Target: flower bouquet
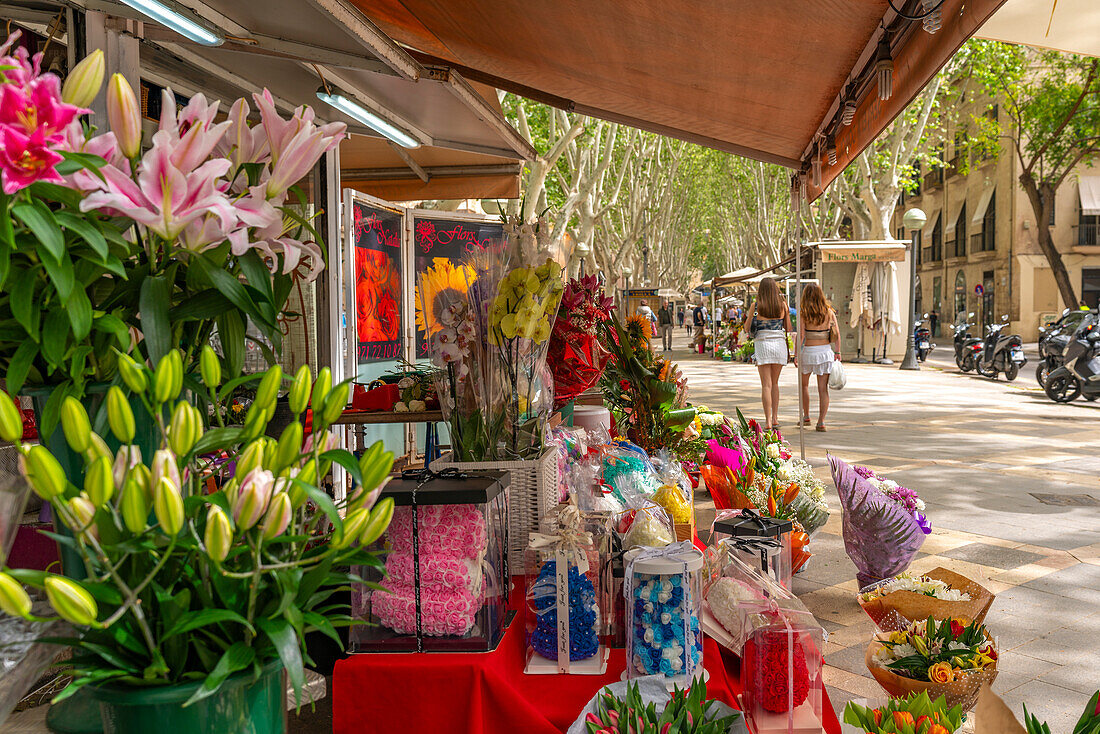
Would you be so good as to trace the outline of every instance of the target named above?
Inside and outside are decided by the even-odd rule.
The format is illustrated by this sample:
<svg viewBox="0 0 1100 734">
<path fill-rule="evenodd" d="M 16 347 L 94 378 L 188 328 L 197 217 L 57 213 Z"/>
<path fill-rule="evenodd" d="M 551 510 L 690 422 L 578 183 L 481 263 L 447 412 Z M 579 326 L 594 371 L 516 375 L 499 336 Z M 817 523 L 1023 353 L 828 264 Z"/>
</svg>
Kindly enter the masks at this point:
<svg viewBox="0 0 1100 734">
<path fill-rule="evenodd" d="M 543 451 L 543 439 L 552 403 L 552 379 L 546 366 L 548 343 L 563 290 L 560 265 L 548 258 L 536 265 L 541 247 L 538 225 L 508 223 L 505 229 L 505 249 L 476 253 L 457 272 L 470 279 L 465 289 L 455 289 L 447 299 L 437 295 L 431 304 L 421 304 L 422 310 L 437 313 L 440 326 L 429 339 L 433 362 L 438 368 L 436 383 L 442 409 L 450 427 L 455 460 L 460 462 L 493 460 L 536 459 Z M 428 293 L 425 286 L 417 292 Z"/>
<path fill-rule="evenodd" d="M 844 723 L 857 727 L 868 734 L 952 734 L 962 726 L 962 710 L 960 706 L 949 707 L 945 695 L 932 700 L 926 691 L 903 698 L 892 698 L 885 706 L 874 708 L 867 707 L 851 702 L 846 705 L 843 715 Z"/>
<path fill-rule="evenodd" d="M 157 451 L 144 457 L 135 445 L 135 417 L 122 387 L 112 386 L 105 399 L 110 433 L 122 447 L 113 455 L 78 401 L 68 396 L 60 409 L 64 437 L 84 466 L 82 487 L 68 481 L 56 457 L 43 445 L 21 445 L 13 402 L 0 394 L 0 436 L 17 444 L 27 481 L 74 534 L 50 536 L 78 555 L 85 577 L 80 580 L 39 571 L 6 569 L 0 575 L 0 609 L 9 614 L 32 619 L 32 602 L 23 585 L 43 591 L 56 615 L 73 625 L 72 636 L 52 641 L 72 646 L 73 682 L 53 700 L 61 700 L 85 685 L 106 707 L 126 689 L 172 687 L 163 700 L 187 701 L 181 709 L 157 708 L 180 713 L 204 708 L 187 706 L 246 680 L 250 683 L 275 674 L 275 691 L 282 691 L 283 669 L 296 691 L 303 687 L 307 635 L 317 630 L 337 640 L 336 628 L 352 621 L 332 594 L 357 579 L 345 570 L 356 563 L 384 568 L 378 557 L 362 549 L 385 531 L 394 510 L 391 498 L 376 503 L 394 459 L 378 442 L 357 461 L 347 450 L 331 448 L 335 439 L 327 430 L 346 405 L 349 382 L 333 387 L 322 374 L 315 383 L 307 366 L 298 371 L 289 390 L 289 408 L 295 417 L 276 440 L 264 436 L 283 374 L 277 366 L 263 374 L 243 427 L 204 428 L 199 411 L 183 398 L 183 356 L 173 349 L 151 371 L 124 354 L 119 357 L 119 370 L 136 403 L 149 413 L 158 436 Z M 216 355 L 207 344 L 201 355 L 201 389 L 212 403 L 227 392 Z M 217 715 L 200 725 L 197 712 L 181 730 L 238 731 L 239 721 L 222 720 L 236 707 L 231 699 L 219 699 Z M 342 466 L 355 483 L 355 490 L 336 502 L 322 488 L 334 463 Z M 301 416 L 311 406 L 313 434 L 304 440 Z M 219 463 L 210 457 L 224 450 L 236 461 Z M 281 716 L 284 708 L 280 694 L 272 700 Z"/>
<path fill-rule="evenodd" d="M 894 481 L 877 474 L 868 467 L 854 466 L 855 472 L 865 479 L 873 486 L 912 515 L 925 534 L 931 534 L 931 524 L 923 513 L 925 509 L 925 504 L 915 491 L 899 485 Z"/>
<path fill-rule="evenodd" d="M 605 296 L 597 275 L 570 280 L 565 287 L 551 334 L 547 360 L 554 383 L 554 408 L 559 409 L 593 386 L 600 379 L 610 354 L 599 340 L 601 325 L 609 319 L 613 305 L 612 299 Z"/>
<path fill-rule="evenodd" d="M 964 712 L 973 708 L 982 684 L 991 684 L 997 675 L 997 652 L 991 636 L 982 624 L 953 618 L 940 621 L 930 618 L 913 622 L 898 631 L 878 633 L 867 648 L 865 659 L 870 673 L 889 695 L 896 698 L 926 691 L 931 696 L 945 695 L 949 706 L 959 705 Z"/>
<path fill-rule="evenodd" d="M 975 711 L 975 734 L 1051 734 L 1051 728 L 1027 710 L 1026 703 L 1023 707 L 1025 727 L 1020 725 L 1010 709 L 999 696 L 986 686 L 981 691 Z M 1100 690 L 1092 695 L 1072 729 L 1072 734 L 1100 734 Z"/>
<path fill-rule="evenodd" d="M 856 599 L 871 619 L 881 628 L 896 614 L 905 619 L 946 618 L 964 618 L 982 622 L 994 599 L 994 595 L 974 581 L 939 566 L 923 576 L 913 576 L 907 572 L 861 590 Z"/>
<path fill-rule="evenodd" d="M 616 734 L 630 732 L 637 734 L 666 734 L 673 731 L 683 734 L 724 734 L 745 731 L 740 713 L 721 702 L 707 698 L 706 683 L 700 680 L 684 691 L 677 687 L 671 694 L 666 690 L 663 676 L 652 676 L 607 686 L 591 701 L 581 717 L 568 729 L 568 734 Z"/>
<path fill-rule="evenodd" d="M 833 478 L 838 491 L 843 512 L 842 530 L 846 551 L 858 570 L 857 579 L 861 588 L 882 580 L 889 579 L 906 570 L 925 539 L 925 533 L 912 514 L 870 483 L 854 469 L 834 456 L 828 456 Z"/>
</svg>

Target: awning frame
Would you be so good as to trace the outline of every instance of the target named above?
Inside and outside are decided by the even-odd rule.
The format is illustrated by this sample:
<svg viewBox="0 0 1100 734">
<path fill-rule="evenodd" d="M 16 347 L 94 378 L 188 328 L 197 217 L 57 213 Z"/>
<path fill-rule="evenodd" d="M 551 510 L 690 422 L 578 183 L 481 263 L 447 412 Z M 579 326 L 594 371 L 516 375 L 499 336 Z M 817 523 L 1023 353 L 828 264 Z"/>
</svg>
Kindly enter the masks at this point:
<svg viewBox="0 0 1100 734">
<path fill-rule="evenodd" d="M 963 197 L 958 200 L 947 209 L 949 216 L 944 228 L 944 240 L 953 239 L 957 227 L 957 223 L 962 209 L 966 203 L 966 197 L 964 192 Z"/>
<path fill-rule="evenodd" d="M 971 224 L 977 226 L 981 226 L 983 222 L 988 207 L 995 193 L 996 185 L 987 185 L 983 190 L 976 206 L 971 216 Z"/>
</svg>

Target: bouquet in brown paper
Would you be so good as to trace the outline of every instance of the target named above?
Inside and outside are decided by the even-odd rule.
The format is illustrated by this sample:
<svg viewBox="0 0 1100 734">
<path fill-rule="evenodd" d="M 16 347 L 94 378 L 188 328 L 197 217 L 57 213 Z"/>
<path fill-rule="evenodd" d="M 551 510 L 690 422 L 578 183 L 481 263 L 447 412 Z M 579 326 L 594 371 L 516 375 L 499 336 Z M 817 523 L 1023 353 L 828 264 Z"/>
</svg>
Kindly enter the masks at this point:
<svg viewBox="0 0 1100 734">
<path fill-rule="evenodd" d="M 857 597 L 859 604 L 880 629 L 885 629 L 884 620 L 894 613 L 908 620 L 933 618 L 937 619 L 962 618 L 982 622 L 994 599 L 994 595 L 982 586 L 966 577 L 941 567 L 937 568 L 922 576 L 906 573 L 861 589 Z"/>
<path fill-rule="evenodd" d="M 964 712 L 973 708 L 982 684 L 990 684 L 996 679 L 998 654 L 992 638 L 984 626 L 977 622 L 955 618 L 938 621 L 930 617 L 893 632 L 879 632 L 867 647 L 865 661 L 871 674 L 890 696 L 899 697 L 926 692 L 933 698 L 945 696 L 949 706 L 960 705 Z"/>
<path fill-rule="evenodd" d="M 1049 727 L 1024 707 L 1024 717 L 1026 728 L 1020 725 L 1010 709 L 997 694 L 992 691 L 989 686 L 983 686 L 979 696 L 975 714 L 975 734 L 1046 734 L 1050 732 Z M 1095 734 L 1100 731 L 1100 690 L 1090 698 L 1081 716 L 1071 731 L 1075 734 Z"/>
</svg>

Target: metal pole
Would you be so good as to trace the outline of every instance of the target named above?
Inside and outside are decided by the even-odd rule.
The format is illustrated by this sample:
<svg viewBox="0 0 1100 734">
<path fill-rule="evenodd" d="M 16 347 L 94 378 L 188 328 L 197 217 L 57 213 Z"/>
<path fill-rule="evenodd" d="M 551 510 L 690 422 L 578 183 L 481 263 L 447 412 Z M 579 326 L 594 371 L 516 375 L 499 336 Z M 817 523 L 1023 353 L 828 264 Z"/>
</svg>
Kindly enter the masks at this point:
<svg viewBox="0 0 1100 734">
<path fill-rule="evenodd" d="M 926 221 L 926 216 L 922 210 L 913 208 L 907 211 L 903 218 L 904 225 L 911 231 L 910 258 L 910 284 L 908 300 L 908 317 L 906 321 L 908 325 L 907 344 L 905 355 L 900 370 L 919 370 L 920 366 L 916 358 L 915 343 L 915 297 L 916 279 L 917 233 Z"/>
<path fill-rule="evenodd" d="M 801 388 L 801 365 L 796 362 L 796 388 L 798 392 L 799 402 L 798 424 L 800 449 L 800 458 L 805 462 L 805 448 L 804 425 L 803 417 L 807 415 L 808 406 L 803 403 L 803 392 Z M 802 252 L 802 238 L 800 233 L 798 238 L 797 251 L 796 296 L 800 299 L 801 294 Z M 805 345 L 804 340 L 797 343 L 796 358 L 801 356 Z M 796 319 L 800 321 L 802 317 L 800 310 L 796 310 Z"/>
</svg>

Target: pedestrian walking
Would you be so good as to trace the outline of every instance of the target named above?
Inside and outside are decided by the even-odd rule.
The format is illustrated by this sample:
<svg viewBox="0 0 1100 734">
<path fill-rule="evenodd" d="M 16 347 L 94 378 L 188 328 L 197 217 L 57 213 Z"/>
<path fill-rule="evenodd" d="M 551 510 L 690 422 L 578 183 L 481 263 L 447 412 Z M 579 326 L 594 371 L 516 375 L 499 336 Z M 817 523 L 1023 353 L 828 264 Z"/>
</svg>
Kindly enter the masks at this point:
<svg viewBox="0 0 1100 734">
<path fill-rule="evenodd" d="M 779 390 L 778 382 L 782 367 L 791 359 L 786 336 L 791 330 L 790 312 L 775 280 L 766 276 L 759 284 L 757 298 L 748 311 L 743 327 L 747 329 L 754 339 L 756 361 L 761 383 L 761 398 L 766 424 L 769 429 L 779 427 L 778 420 Z"/>
<path fill-rule="evenodd" d="M 938 336 L 937 325 L 938 325 L 939 317 L 938 311 L 934 308 L 929 314 L 929 319 L 930 333 L 934 336 Z"/>
<path fill-rule="evenodd" d="M 681 306 L 678 310 L 677 315 L 678 321 L 680 328 L 684 328 L 685 324 L 685 308 Z"/>
<path fill-rule="evenodd" d="M 672 345 L 673 313 L 671 303 L 666 300 L 657 312 L 658 328 L 662 338 L 663 351 L 672 351 Z"/>
<path fill-rule="evenodd" d="M 692 319 L 693 337 L 692 342 L 693 346 L 698 346 L 704 342 L 705 338 L 704 334 L 706 322 L 706 311 L 702 301 L 700 301 L 693 310 L 692 315 Z M 700 347 L 700 354 L 702 350 Z"/>
<path fill-rule="evenodd" d="M 799 306 L 798 332 L 796 342 L 796 361 L 800 374 L 801 405 L 803 412 L 801 419 L 803 425 L 809 425 L 809 382 L 811 374 L 816 376 L 819 408 L 816 431 L 826 432 L 825 419 L 830 403 L 828 383 L 834 361 L 840 359 L 839 328 L 835 313 L 828 305 L 822 288 L 817 283 L 811 283 L 803 289 Z M 835 352 L 833 348 L 834 341 L 836 345 Z"/>
</svg>

